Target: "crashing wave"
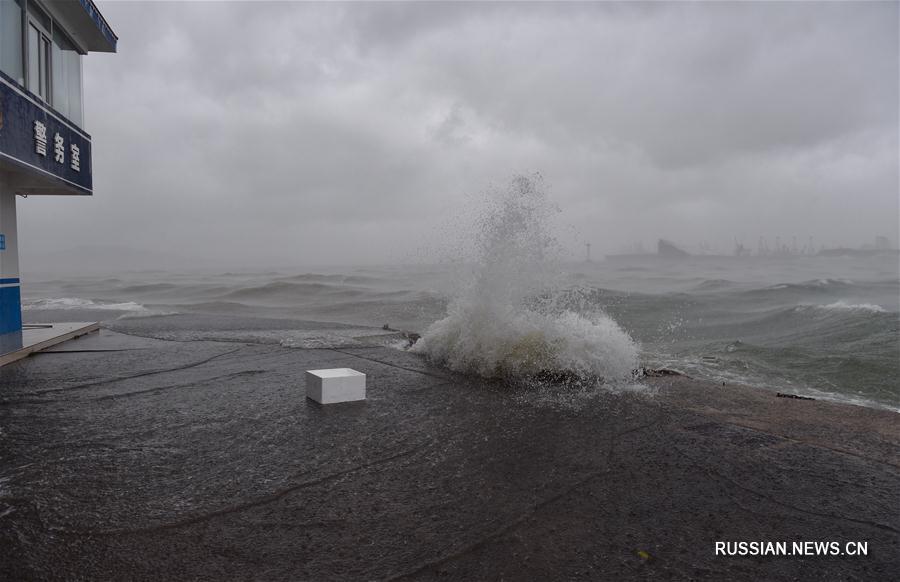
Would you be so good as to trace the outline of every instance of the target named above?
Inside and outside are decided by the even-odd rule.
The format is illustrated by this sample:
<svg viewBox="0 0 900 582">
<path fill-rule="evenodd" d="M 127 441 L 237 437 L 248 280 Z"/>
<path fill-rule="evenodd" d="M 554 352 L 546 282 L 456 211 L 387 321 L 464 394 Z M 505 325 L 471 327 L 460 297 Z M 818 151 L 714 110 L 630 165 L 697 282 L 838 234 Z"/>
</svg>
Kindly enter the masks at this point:
<svg viewBox="0 0 900 582">
<path fill-rule="evenodd" d="M 492 197 L 475 234 L 475 265 L 462 289 L 450 300 L 446 317 L 432 324 L 410 350 L 452 370 L 491 378 L 548 375 L 574 375 L 580 378 L 601 378 L 609 382 L 630 381 L 637 366 L 638 348 L 630 336 L 610 317 L 599 309 L 584 313 L 560 307 L 554 299 L 562 294 L 553 285 L 558 276 L 559 247 L 550 230 L 551 219 L 558 209 L 548 202 L 540 176 L 517 176 L 507 189 Z"/>
</svg>

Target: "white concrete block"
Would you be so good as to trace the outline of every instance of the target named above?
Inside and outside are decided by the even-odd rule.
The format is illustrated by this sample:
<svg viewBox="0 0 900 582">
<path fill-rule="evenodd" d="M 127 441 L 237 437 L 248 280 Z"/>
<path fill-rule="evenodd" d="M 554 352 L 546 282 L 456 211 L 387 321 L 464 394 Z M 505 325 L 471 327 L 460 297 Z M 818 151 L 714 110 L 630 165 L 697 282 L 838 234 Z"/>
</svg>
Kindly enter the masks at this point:
<svg viewBox="0 0 900 582">
<path fill-rule="evenodd" d="M 306 393 L 307 397 L 321 404 L 327 404 L 362 400 L 366 399 L 366 375 L 353 369 L 345 368 L 310 370 L 306 371 Z"/>
</svg>

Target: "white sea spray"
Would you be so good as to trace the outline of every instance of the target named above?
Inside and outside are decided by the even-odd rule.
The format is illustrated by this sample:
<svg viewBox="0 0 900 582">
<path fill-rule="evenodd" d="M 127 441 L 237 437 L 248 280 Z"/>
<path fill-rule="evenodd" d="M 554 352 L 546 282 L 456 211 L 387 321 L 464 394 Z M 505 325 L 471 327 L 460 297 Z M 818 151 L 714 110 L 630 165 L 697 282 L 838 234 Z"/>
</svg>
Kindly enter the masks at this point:
<svg viewBox="0 0 900 582">
<path fill-rule="evenodd" d="M 558 290 L 560 249 L 550 227 L 558 209 L 548 201 L 541 178 L 536 176 L 516 176 L 505 190 L 492 193 L 474 234 L 475 258 L 469 277 L 449 303 L 446 317 L 432 324 L 411 350 L 455 371 L 487 377 L 520 377 L 550 373 L 561 373 L 582 378 L 601 378 L 609 382 L 631 381 L 637 362 L 638 349 L 634 341 L 613 319 L 597 308 L 589 312 L 574 311 L 558 306 Z"/>
</svg>

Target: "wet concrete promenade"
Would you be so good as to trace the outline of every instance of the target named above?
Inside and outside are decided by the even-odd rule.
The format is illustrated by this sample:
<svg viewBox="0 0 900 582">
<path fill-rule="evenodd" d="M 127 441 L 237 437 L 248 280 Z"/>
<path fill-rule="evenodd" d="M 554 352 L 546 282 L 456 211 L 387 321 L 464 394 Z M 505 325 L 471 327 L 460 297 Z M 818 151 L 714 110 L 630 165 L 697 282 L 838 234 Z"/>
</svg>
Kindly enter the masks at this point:
<svg viewBox="0 0 900 582">
<path fill-rule="evenodd" d="M 106 330 L 0 369 L 0 579 L 9 580 L 725 580 L 895 580 L 900 568 L 900 432 L 897 413 L 821 402 L 776 398 L 773 392 L 706 384 L 683 377 L 648 378 L 646 391 L 571 397 L 545 391 L 516 389 L 460 377 L 427 365 L 420 357 L 390 348 L 294 349 L 236 342 L 145 339 Z M 715 556 L 715 541 L 866 541 L 868 556 Z M 367 402 L 322 407 L 304 399 L 304 370 L 348 366 L 368 375 Z"/>
</svg>

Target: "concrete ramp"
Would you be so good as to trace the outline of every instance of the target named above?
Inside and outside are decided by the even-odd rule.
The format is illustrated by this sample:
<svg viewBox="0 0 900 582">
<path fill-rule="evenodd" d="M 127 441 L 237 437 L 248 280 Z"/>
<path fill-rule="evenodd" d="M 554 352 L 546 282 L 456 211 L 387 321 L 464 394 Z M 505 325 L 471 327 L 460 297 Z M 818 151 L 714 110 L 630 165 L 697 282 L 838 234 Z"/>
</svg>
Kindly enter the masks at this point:
<svg viewBox="0 0 900 582">
<path fill-rule="evenodd" d="M 101 324 L 94 322 L 69 322 L 65 323 L 23 325 L 22 331 L 0 335 L 0 367 L 26 357 L 31 354 L 90 333 L 99 331 Z"/>
</svg>

